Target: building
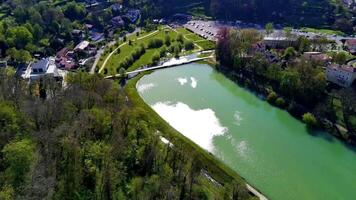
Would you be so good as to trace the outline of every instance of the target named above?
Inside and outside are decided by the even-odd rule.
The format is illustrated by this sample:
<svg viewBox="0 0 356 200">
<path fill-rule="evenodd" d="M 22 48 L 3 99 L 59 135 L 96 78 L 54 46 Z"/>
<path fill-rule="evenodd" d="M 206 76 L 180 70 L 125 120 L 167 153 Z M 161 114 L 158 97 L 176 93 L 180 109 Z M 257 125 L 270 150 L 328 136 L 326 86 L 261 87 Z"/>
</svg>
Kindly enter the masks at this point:
<svg viewBox="0 0 356 200">
<path fill-rule="evenodd" d="M 64 48 L 57 52 L 55 62 L 58 68 L 69 70 L 75 69 L 76 65 L 75 61 L 70 55 L 74 53 L 71 51 L 70 52 L 68 48 Z"/>
<path fill-rule="evenodd" d="M 85 41 L 81 41 L 74 49 L 74 51 L 84 51 L 89 45 L 89 41 L 83 40 Z"/>
<path fill-rule="evenodd" d="M 294 35 L 287 37 L 283 32 L 277 31 L 273 33 L 264 37 L 264 42 L 266 46 L 267 47 L 272 48 L 283 49 L 289 47 L 297 47 L 298 43 L 298 37 Z"/>
<path fill-rule="evenodd" d="M 326 74 L 327 80 L 336 84 L 343 87 L 350 87 L 356 78 L 356 68 L 355 68 L 351 66 L 334 64 L 331 64 L 327 66 L 326 70 Z"/>
<path fill-rule="evenodd" d="M 345 41 L 345 45 L 350 53 L 354 55 L 356 55 L 356 39 L 349 39 Z"/>
<path fill-rule="evenodd" d="M 45 73 L 48 69 L 50 62 L 49 58 L 45 58 L 47 59 L 42 59 L 38 61 L 37 62 L 32 64 L 31 73 L 34 74 L 38 74 Z"/>
<path fill-rule="evenodd" d="M 21 76 L 22 78 L 32 80 L 36 80 L 41 78 L 42 77 L 47 75 L 56 78 L 61 79 L 65 76 L 65 72 L 64 72 L 61 70 L 57 69 L 56 65 L 55 64 L 55 58 L 51 57 L 47 57 L 49 58 L 44 58 L 34 63 L 30 63 L 27 68 L 23 73 Z"/>
<path fill-rule="evenodd" d="M 326 54 L 325 53 L 317 52 L 305 52 L 303 55 L 304 58 L 308 60 L 323 62 L 324 63 L 331 62 L 332 58 Z"/>
<path fill-rule="evenodd" d="M 111 19 L 112 26 L 113 25 L 115 27 L 123 27 L 125 25 L 124 21 L 121 16 L 117 16 Z"/>
<path fill-rule="evenodd" d="M 140 10 L 136 9 L 131 9 L 123 16 L 126 18 L 132 23 L 134 23 L 139 19 L 141 12 L 140 14 Z"/>
</svg>

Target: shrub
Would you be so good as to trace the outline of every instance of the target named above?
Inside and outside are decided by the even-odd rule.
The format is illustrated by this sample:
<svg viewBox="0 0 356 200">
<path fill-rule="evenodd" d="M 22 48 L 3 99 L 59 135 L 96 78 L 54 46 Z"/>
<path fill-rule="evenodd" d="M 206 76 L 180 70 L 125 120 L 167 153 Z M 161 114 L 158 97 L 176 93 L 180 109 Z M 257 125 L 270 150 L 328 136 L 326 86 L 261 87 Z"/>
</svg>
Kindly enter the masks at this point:
<svg viewBox="0 0 356 200">
<path fill-rule="evenodd" d="M 160 55 L 157 53 L 155 53 L 152 58 L 152 64 L 157 64 L 158 63 L 160 59 Z"/>
<path fill-rule="evenodd" d="M 163 45 L 163 41 L 160 39 L 151 39 L 150 41 L 149 39 L 148 48 L 159 48 Z"/>
<path fill-rule="evenodd" d="M 280 97 L 276 99 L 275 104 L 279 107 L 283 107 L 285 104 L 285 100 L 281 97 Z"/>
<path fill-rule="evenodd" d="M 168 48 L 171 44 L 171 39 L 169 35 L 166 35 L 165 38 L 165 44 Z"/>
<path fill-rule="evenodd" d="M 275 102 L 277 98 L 277 94 L 273 91 L 269 93 L 267 97 L 267 101 L 270 103 L 274 103 Z"/>
<path fill-rule="evenodd" d="M 166 51 L 167 51 L 166 47 L 164 47 L 160 49 L 160 57 L 162 57 L 166 56 Z"/>
<path fill-rule="evenodd" d="M 187 42 L 184 42 L 184 47 L 186 51 L 188 51 L 194 49 L 194 45 L 193 42 L 189 41 L 185 41 Z"/>
<path fill-rule="evenodd" d="M 318 123 L 316 119 L 313 114 L 312 114 L 308 112 L 308 113 L 303 114 L 302 119 L 305 124 L 306 122 L 307 127 L 309 128 L 313 128 L 317 127 Z"/>
<path fill-rule="evenodd" d="M 183 36 L 180 32 L 177 36 L 177 39 L 176 40 L 181 43 L 185 42 L 184 41 Z"/>
</svg>

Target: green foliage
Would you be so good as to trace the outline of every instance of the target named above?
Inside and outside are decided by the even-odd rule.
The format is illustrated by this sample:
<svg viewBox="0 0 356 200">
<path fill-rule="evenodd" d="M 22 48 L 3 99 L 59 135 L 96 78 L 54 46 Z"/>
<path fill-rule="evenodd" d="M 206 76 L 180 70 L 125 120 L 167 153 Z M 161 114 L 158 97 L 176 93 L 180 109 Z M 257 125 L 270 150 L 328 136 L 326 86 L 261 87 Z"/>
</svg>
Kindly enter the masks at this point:
<svg viewBox="0 0 356 200">
<path fill-rule="evenodd" d="M 35 151 L 35 145 L 31 140 L 27 139 L 22 139 L 22 140 L 10 142 L 3 148 L 2 152 L 4 155 L 4 159 L 6 166 L 5 175 L 8 182 L 10 184 L 15 188 L 18 188 L 22 184 L 23 184 L 26 179 L 27 175 L 26 175 L 29 171 L 33 160 L 35 156 L 34 149 Z"/>
<path fill-rule="evenodd" d="M 64 13 L 66 16 L 67 17 L 72 20 L 79 20 L 83 19 L 86 15 L 86 10 L 84 5 L 75 3 L 76 2 L 71 2 L 67 4 L 66 5 L 64 8 Z"/>
<path fill-rule="evenodd" d="M 336 52 L 332 53 L 332 61 L 341 65 L 345 64 L 347 60 L 347 56 L 346 52 Z"/>
<path fill-rule="evenodd" d="M 183 44 L 184 43 L 184 39 L 182 34 L 180 32 L 177 36 L 176 41 Z"/>
<path fill-rule="evenodd" d="M 3 200 L 15 200 L 15 193 L 14 189 L 10 186 L 9 185 L 5 185 L 0 191 L 0 199 Z"/>
<path fill-rule="evenodd" d="M 165 35 L 165 44 L 168 48 L 171 44 L 171 39 L 169 35 L 167 35 L 169 34 Z"/>
<path fill-rule="evenodd" d="M 304 115 L 303 113 L 302 119 L 304 123 L 306 123 L 309 128 L 313 128 L 317 127 L 318 123 L 316 119 L 313 114 L 309 113 L 305 113 Z"/>
<path fill-rule="evenodd" d="M 150 49 L 156 48 L 160 48 L 163 44 L 163 40 L 156 38 L 149 40 L 148 44 L 148 48 L 152 48 Z"/>
<path fill-rule="evenodd" d="M 272 91 L 268 94 L 267 99 L 267 101 L 270 103 L 274 103 L 276 100 L 278 96 L 277 95 L 274 91 Z"/>
<path fill-rule="evenodd" d="M 265 26 L 265 30 L 267 35 L 271 35 L 269 34 L 273 33 L 274 29 L 274 27 L 273 23 L 267 23 Z"/>
<path fill-rule="evenodd" d="M 152 58 L 152 64 L 156 65 L 159 61 L 160 59 L 160 54 L 156 53 L 155 53 Z"/>
<path fill-rule="evenodd" d="M 186 51 L 193 50 L 194 49 L 194 45 L 193 42 L 189 41 L 185 41 L 184 44 L 184 48 Z"/>
<path fill-rule="evenodd" d="M 283 57 L 287 60 L 288 60 L 294 57 L 295 55 L 296 57 L 296 52 L 294 48 L 293 47 L 289 47 L 285 49 Z"/>
<path fill-rule="evenodd" d="M 282 97 L 278 97 L 275 101 L 275 104 L 279 107 L 284 107 L 285 105 L 285 101 Z"/>
</svg>

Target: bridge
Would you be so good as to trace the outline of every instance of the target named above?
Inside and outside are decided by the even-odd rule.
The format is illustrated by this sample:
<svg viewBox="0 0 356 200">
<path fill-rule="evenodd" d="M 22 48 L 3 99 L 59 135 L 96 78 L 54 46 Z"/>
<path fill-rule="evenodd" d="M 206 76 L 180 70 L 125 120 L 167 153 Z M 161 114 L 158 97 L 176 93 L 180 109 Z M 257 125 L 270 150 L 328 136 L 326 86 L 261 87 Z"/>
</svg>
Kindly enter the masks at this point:
<svg viewBox="0 0 356 200">
<path fill-rule="evenodd" d="M 169 67 L 180 66 L 182 65 L 200 61 L 213 58 L 215 57 L 212 55 L 209 56 L 197 58 L 192 58 L 190 59 L 186 57 L 180 58 L 182 59 L 171 60 L 166 62 L 161 65 L 145 68 L 132 71 L 128 72 L 125 73 L 126 76 L 133 75 L 137 74 L 141 72 L 150 71 L 158 69 L 169 68 Z M 104 77 L 106 79 L 112 79 L 122 77 L 122 74 L 114 74 L 116 75 L 112 75 Z"/>
</svg>

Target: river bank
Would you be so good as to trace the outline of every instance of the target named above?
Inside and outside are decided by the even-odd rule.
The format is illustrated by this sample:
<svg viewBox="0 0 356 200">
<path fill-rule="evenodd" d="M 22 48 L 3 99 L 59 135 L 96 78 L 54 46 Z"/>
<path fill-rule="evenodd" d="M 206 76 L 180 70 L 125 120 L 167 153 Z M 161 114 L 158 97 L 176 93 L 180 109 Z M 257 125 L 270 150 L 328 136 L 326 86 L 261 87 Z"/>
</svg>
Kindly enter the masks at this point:
<svg viewBox="0 0 356 200">
<path fill-rule="evenodd" d="M 350 145 L 355 148 L 355 142 L 346 136 L 346 132 L 347 130 L 342 126 L 336 123 L 332 123 L 331 120 L 324 118 L 319 117 L 317 113 L 316 113 L 311 109 L 278 93 L 272 89 L 273 87 L 265 81 L 259 81 L 261 80 L 249 77 L 242 73 L 237 73 L 219 65 L 216 61 L 215 65 L 217 70 L 222 73 L 228 78 L 236 83 L 236 84 L 249 90 L 256 94 L 256 96 L 263 100 L 268 102 L 271 105 L 286 111 L 295 118 L 303 123 L 303 114 L 310 113 L 315 116 L 318 121 L 318 126 L 313 128 L 309 130 L 310 134 L 313 134 L 313 131 L 324 131 L 329 134 L 345 143 L 345 145 Z M 276 100 L 279 96 L 283 100 L 282 104 L 278 105 L 278 103 L 274 102 L 268 101 L 268 95 L 272 92 L 276 93 Z"/>
<path fill-rule="evenodd" d="M 236 183 L 242 187 L 246 190 L 248 190 L 245 179 L 239 175 L 233 170 L 224 164 L 221 160 L 217 159 L 214 155 L 208 152 L 192 141 L 188 138 L 183 135 L 175 129 L 168 123 L 145 102 L 140 96 L 137 90 L 137 84 L 140 79 L 146 75 L 147 75 L 153 72 L 144 72 L 135 77 L 127 82 L 124 89 L 129 98 L 133 105 L 138 107 L 146 111 L 148 116 L 149 116 L 154 124 L 159 127 L 159 131 L 163 137 L 168 139 L 173 145 L 182 145 L 191 152 L 194 154 L 200 155 L 198 157 L 203 164 L 204 165 L 204 169 L 208 172 L 210 176 L 220 184 Z M 258 198 L 252 193 L 248 192 L 252 199 Z M 256 188 L 255 190 L 257 193 L 258 191 Z M 261 197 L 265 195 L 260 194 Z"/>
</svg>

